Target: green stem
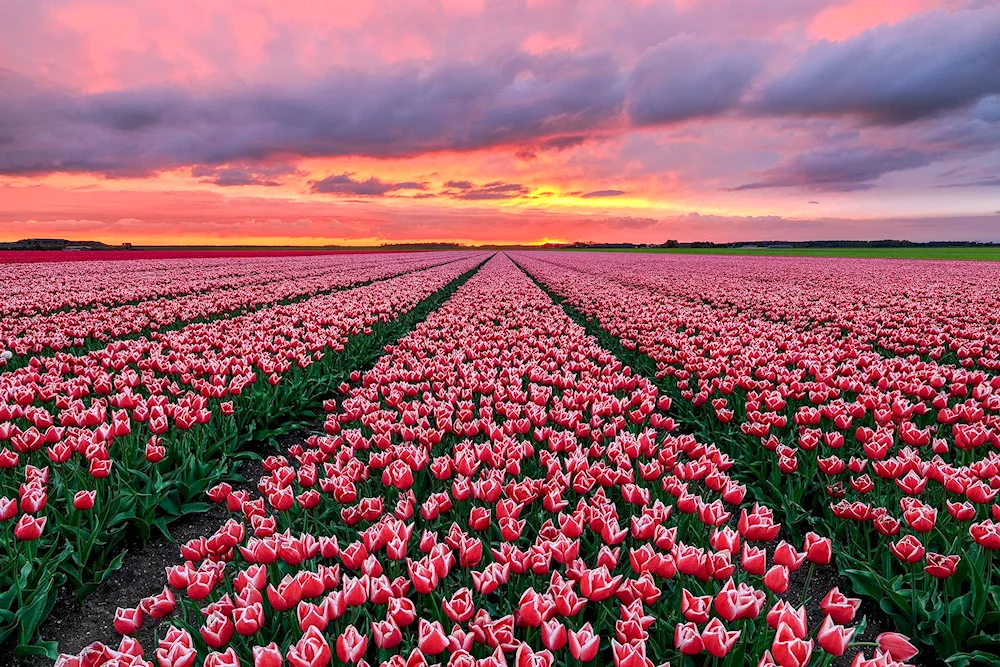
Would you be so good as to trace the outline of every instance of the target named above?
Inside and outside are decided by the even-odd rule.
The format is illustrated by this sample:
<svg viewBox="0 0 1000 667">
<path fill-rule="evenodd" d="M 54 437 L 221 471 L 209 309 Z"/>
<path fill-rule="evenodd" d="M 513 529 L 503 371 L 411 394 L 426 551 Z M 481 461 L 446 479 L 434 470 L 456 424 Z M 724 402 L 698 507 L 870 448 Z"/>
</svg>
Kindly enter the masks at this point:
<svg viewBox="0 0 1000 667">
<path fill-rule="evenodd" d="M 809 567 L 804 585 L 803 590 L 802 598 L 800 604 L 805 604 L 808 597 L 808 593 L 810 585 L 814 573 L 815 567 L 815 563 L 811 561 Z"/>
</svg>

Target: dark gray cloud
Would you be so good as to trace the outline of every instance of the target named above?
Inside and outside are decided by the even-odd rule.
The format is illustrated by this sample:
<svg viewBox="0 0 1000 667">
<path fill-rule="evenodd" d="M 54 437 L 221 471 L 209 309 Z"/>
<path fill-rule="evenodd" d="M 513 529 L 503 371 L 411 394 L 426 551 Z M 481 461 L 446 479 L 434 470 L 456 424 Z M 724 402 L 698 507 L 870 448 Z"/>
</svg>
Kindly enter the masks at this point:
<svg viewBox="0 0 1000 667">
<path fill-rule="evenodd" d="M 883 25 L 842 42 L 822 42 L 812 47 L 786 74 L 764 85 L 756 109 L 769 114 L 856 114 L 878 123 L 904 123 L 970 105 L 988 95 L 1000 93 L 1000 9 L 994 6 L 972 11 L 950 12 L 943 10 L 921 14 L 893 25 Z"/>
<path fill-rule="evenodd" d="M 735 108 L 754 78 L 765 65 L 769 50 L 762 45 L 748 42 L 715 42 L 687 35 L 683 35 L 667 40 L 645 54 L 630 77 L 627 98 L 627 111 L 632 122 L 639 126 L 674 123 L 695 118 L 714 116 Z"/>
<path fill-rule="evenodd" d="M 521 184 L 496 181 L 481 185 L 477 185 L 467 181 L 450 181 L 445 184 L 458 189 L 447 190 L 443 193 L 456 199 L 471 200 L 496 200 L 513 199 L 525 196 L 530 193 L 530 188 Z"/>
<path fill-rule="evenodd" d="M 62 171 L 99 173 L 111 177 L 138 176 L 190 165 L 250 164 L 295 158 L 352 156 L 407 157 L 438 151 L 467 151 L 508 145 L 526 160 L 542 151 L 561 150 L 582 144 L 591 137 L 622 130 L 627 90 L 634 123 L 674 122 L 717 112 L 723 104 L 735 104 L 734 81 L 724 70 L 742 58 L 715 57 L 691 70 L 665 58 L 675 46 L 645 58 L 636 77 L 609 54 L 583 55 L 556 53 L 537 55 L 517 52 L 471 64 L 410 67 L 377 74 L 335 69 L 316 82 L 295 85 L 259 84 L 198 92 L 170 85 L 87 94 L 50 88 L 9 71 L 0 70 L 0 174 L 38 174 Z M 662 98 L 668 88 L 678 91 L 670 101 Z"/>
<path fill-rule="evenodd" d="M 297 157 L 346 156 L 403 157 L 444 150 L 463 151 L 495 146 L 545 145 L 555 148 L 580 142 L 583 135 L 618 120 L 624 100 L 624 73 L 610 56 L 553 54 L 538 56 L 518 52 L 474 65 L 451 65 L 368 75 L 351 71 L 334 71 L 318 82 L 296 86 L 252 86 L 198 93 L 175 87 L 130 89 L 89 95 L 46 88 L 10 72 L 0 74 L 0 173 L 94 172 L 112 176 L 133 176 L 193 164 L 215 165 Z"/>
<path fill-rule="evenodd" d="M 815 191 L 834 191 L 843 192 L 870 189 L 878 178 L 887 173 L 924 166 L 932 162 L 933 156 L 920 151 L 909 149 L 882 149 L 862 147 L 821 149 L 799 155 L 759 174 L 758 180 L 727 189 L 737 191 L 770 188 L 795 187 Z"/>
<path fill-rule="evenodd" d="M 284 177 L 302 173 L 291 165 L 282 164 L 278 165 L 235 165 L 213 166 L 198 165 L 191 169 L 191 175 L 200 178 L 202 183 L 210 183 L 221 186 L 242 186 L 247 185 L 270 186 L 280 186 Z"/>
<path fill-rule="evenodd" d="M 914 133 L 914 140 L 920 145 L 933 145 L 952 151 L 963 150 L 971 152 L 991 151 L 1000 147 L 1000 95 L 985 98 L 966 110 L 949 114 L 942 118 L 919 124 Z"/>
<path fill-rule="evenodd" d="M 349 172 L 337 175 L 332 175 L 319 181 L 313 182 L 310 189 L 312 193 L 336 194 L 345 195 L 380 197 L 392 192 L 403 190 L 427 190 L 428 183 L 408 182 L 386 182 L 376 177 L 371 177 L 365 180 L 356 180 Z"/>
<path fill-rule="evenodd" d="M 982 180 L 955 183 L 945 184 L 934 186 L 938 188 L 952 188 L 975 187 L 996 187 L 1000 188 L 1000 176 L 995 177 L 980 179 Z"/>
<path fill-rule="evenodd" d="M 588 192 L 581 195 L 581 198 L 599 198 L 614 197 L 626 194 L 625 191 L 609 189 L 610 190 L 600 190 Z"/>
</svg>

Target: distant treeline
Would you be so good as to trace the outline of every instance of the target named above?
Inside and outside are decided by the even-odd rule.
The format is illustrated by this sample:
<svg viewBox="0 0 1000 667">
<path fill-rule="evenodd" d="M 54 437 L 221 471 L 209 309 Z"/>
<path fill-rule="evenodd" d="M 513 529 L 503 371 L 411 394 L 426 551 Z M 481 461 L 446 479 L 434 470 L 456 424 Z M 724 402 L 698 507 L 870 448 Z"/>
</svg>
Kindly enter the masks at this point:
<svg viewBox="0 0 1000 667">
<path fill-rule="evenodd" d="M 381 244 L 380 248 L 391 249 L 405 249 L 428 250 L 439 249 L 443 250 L 464 248 L 464 244 L 452 242 L 423 242 L 419 243 L 389 243 Z"/>
<path fill-rule="evenodd" d="M 32 238 L 9 242 L 0 242 L 0 250 L 102 250 L 111 249 L 112 247 L 102 242 L 89 240 L 75 241 L 64 239 L 38 238 Z M 131 247 L 126 242 L 122 247 Z"/>
</svg>

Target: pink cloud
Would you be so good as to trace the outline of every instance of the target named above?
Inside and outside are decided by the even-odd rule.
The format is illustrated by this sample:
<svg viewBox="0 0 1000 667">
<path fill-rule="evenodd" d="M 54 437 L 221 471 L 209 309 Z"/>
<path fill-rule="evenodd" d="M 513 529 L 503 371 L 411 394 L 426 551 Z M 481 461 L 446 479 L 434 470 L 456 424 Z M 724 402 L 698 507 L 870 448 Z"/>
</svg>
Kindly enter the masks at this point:
<svg viewBox="0 0 1000 667">
<path fill-rule="evenodd" d="M 455 0 L 376 1 L 332 6 L 324 1 L 208 0 L 191 4 L 111 0 L 42 0 L 10 6 L 0 31 L 0 181 L 18 185 L 18 194 L 4 203 L 4 222 L 73 220 L 118 232 L 139 229 L 116 221 L 132 217 L 190 234 L 190 221 L 227 238 L 238 233 L 293 236 L 447 234 L 466 239 L 555 238 L 653 238 L 671 224 L 689 232 L 730 233 L 676 216 L 678 211 L 719 212 L 734 235 L 772 218 L 789 233 L 826 233 L 825 226 L 792 222 L 813 215 L 812 200 L 832 219 L 910 220 L 917 209 L 943 221 L 992 214 L 989 191 L 1000 176 L 1000 84 L 987 65 L 1000 57 L 1000 11 L 975 0 L 676 0 L 672 2 L 539 0 L 509 3 Z M 346 210 L 360 222 L 326 229 L 320 221 Z M 44 184 L 45 198 L 24 197 L 24 184 Z M 929 233 L 913 222 L 912 234 Z"/>
</svg>

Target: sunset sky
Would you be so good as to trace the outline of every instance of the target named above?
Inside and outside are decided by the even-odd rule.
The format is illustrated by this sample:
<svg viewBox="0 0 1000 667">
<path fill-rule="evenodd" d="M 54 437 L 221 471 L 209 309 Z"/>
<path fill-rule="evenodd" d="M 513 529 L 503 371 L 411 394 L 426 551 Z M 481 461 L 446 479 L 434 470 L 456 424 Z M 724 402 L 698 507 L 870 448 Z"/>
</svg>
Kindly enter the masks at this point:
<svg viewBox="0 0 1000 667">
<path fill-rule="evenodd" d="M 274 1 L 0 0 L 0 240 L 51 237 L 141 243 L 367 244 L 414 240 L 488 242 L 829 239 L 1000 240 L 1000 0 L 538 0 Z"/>
</svg>

